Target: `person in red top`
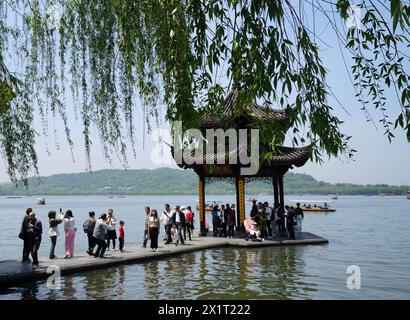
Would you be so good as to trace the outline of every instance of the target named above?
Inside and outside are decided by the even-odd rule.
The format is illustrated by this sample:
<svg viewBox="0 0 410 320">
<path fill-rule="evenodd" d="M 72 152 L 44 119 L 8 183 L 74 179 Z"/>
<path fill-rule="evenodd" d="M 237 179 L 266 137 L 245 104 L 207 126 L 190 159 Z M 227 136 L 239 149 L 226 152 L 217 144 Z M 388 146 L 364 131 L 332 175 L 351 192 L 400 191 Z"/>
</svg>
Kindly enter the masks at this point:
<svg viewBox="0 0 410 320">
<path fill-rule="evenodd" d="M 119 248 L 120 252 L 124 252 L 123 248 L 124 246 L 124 234 L 125 236 L 124 229 L 124 221 L 122 220 L 118 223 L 120 224 L 119 231 Z"/>
<path fill-rule="evenodd" d="M 187 206 L 187 208 L 185 212 L 186 227 L 186 231 L 187 231 L 190 242 L 192 240 L 191 238 L 191 234 L 193 234 L 192 230 L 194 229 L 194 222 L 193 217 L 194 219 L 194 215 L 191 209 L 191 206 Z"/>
</svg>

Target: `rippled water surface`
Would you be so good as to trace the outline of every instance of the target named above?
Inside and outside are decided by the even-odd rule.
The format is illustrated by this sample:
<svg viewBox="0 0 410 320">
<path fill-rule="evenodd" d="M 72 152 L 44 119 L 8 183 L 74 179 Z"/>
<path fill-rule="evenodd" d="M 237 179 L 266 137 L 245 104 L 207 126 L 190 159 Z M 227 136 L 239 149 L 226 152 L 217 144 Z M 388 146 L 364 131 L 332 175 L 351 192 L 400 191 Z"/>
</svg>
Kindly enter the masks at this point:
<svg viewBox="0 0 410 320">
<path fill-rule="evenodd" d="M 329 239 L 329 245 L 260 248 L 254 249 L 223 248 L 191 253 L 163 260 L 75 274 L 63 277 L 61 289 L 50 291 L 44 281 L 29 282 L 12 287 L 0 289 L 0 299 L 220 299 L 405 299 L 410 299 L 410 244 L 408 238 L 410 231 L 410 201 L 402 197 L 340 197 L 333 205 L 338 211 L 327 214 L 306 214 L 303 229 Z M 47 197 L 47 206 L 35 206 L 35 198 L 10 199 L 0 198 L 0 260 L 19 258 L 22 244 L 16 237 L 23 212 L 27 206 L 32 206 L 46 225 L 46 212 L 51 208 L 72 208 L 79 226 L 91 209 L 99 213 L 112 206 L 117 217 L 126 221 L 126 243 L 139 243 L 142 237 L 143 206 L 148 205 L 160 209 L 165 202 L 196 206 L 196 197 L 128 197 L 124 198 L 92 197 Z M 361 290 L 348 290 L 346 284 L 348 276 L 346 270 L 349 265 L 359 266 L 361 273 Z M 83 251 L 86 246 L 85 236 L 80 229 L 76 241 L 76 248 Z M 49 239 L 44 237 L 40 255 L 46 255 L 49 248 Z M 233 197 L 219 196 L 211 199 L 233 202 Z M 60 238 L 57 253 L 63 255 L 63 242 Z M 259 200 L 270 200 L 267 196 Z"/>
</svg>

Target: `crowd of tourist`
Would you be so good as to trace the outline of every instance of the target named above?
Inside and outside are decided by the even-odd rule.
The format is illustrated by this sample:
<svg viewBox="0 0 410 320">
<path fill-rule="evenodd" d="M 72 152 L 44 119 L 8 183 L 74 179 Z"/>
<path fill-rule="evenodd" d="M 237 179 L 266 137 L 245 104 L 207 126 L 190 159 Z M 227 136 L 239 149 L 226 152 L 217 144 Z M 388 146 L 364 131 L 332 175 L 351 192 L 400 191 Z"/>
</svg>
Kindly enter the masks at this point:
<svg viewBox="0 0 410 320">
<path fill-rule="evenodd" d="M 115 251 L 117 235 L 116 229 L 117 221 L 113 214 L 113 209 L 109 209 L 107 213 L 103 213 L 97 220 L 93 211 L 89 212 L 88 217 L 83 224 L 83 231 L 86 233 L 88 241 L 88 248 L 87 253 L 91 256 L 103 258 L 106 250 L 109 249 L 111 242 L 113 251 Z M 48 214 L 49 222 L 49 228 L 48 232 L 51 242 L 49 259 L 56 259 L 55 251 L 57 240 L 60 235 L 59 230 L 59 224 L 63 224 L 65 239 L 65 259 L 71 259 L 74 255 L 74 244 L 77 230 L 73 213 L 70 209 L 64 212 L 61 208 L 58 213 L 52 209 Z M 19 238 L 23 240 L 23 252 L 22 263 L 32 263 L 34 269 L 38 268 L 38 252 L 42 240 L 43 228 L 42 223 L 36 216 L 32 208 L 28 208 L 22 222 L 20 231 Z M 124 221 L 119 221 L 119 251 L 123 251 L 124 243 Z"/>
<path fill-rule="evenodd" d="M 261 202 L 257 203 L 255 199 L 252 202 L 252 207 L 249 220 L 244 224 L 246 232 L 254 237 L 258 240 L 262 240 L 276 236 L 287 235 L 291 240 L 295 240 L 295 230 L 297 233 L 302 232 L 302 223 L 304 216 L 303 211 L 300 206 L 300 203 L 297 203 L 296 208 L 292 206 L 285 206 L 285 211 L 282 212 L 279 205 L 272 207 L 269 206 L 268 202 Z"/>
<path fill-rule="evenodd" d="M 190 206 L 185 207 L 177 205 L 173 208 L 166 203 L 160 217 L 157 210 L 145 207 L 144 229 L 142 246 L 146 247 L 150 241 L 150 248 L 155 253 L 158 249 L 158 240 L 162 224 L 165 235 L 164 244 L 184 245 L 186 241 L 191 241 L 194 228 L 194 212 Z M 302 232 L 303 211 L 298 203 L 296 208 L 285 206 L 286 212 L 281 212 L 279 205 L 270 208 L 268 202 L 258 203 L 254 199 L 250 213 L 250 218 L 245 220 L 244 225 L 246 233 L 258 240 L 262 240 L 276 236 L 288 235 L 289 239 L 295 239 L 295 232 Z M 125 222 L 116 218 L 113 209 L 109 209 L 97 219 L 94 211 L 90 211 L 87 218 L 81 226 L 88 239 L 87 254 L 99 258 L 104 258 L 105 252 L 111 248 L 115 251 L 118 238 L 118 250 L 123 253 L 124 247 L 125 232 L 124 228 Z M 51 242 L 49 258 L 56 259 L 55 250 L 59 234 L 59 224 L 63 225 L 65 240 L 65 259 L 71 259 L 74 255 L 74 244 L 77 230 L 73 211 L 60 209 L 59 212 L 52 210 L 48 212 L 49 226 L 48 234 Z M 38 252 L 42 240 L 43 228 L 41 222 L 31 208 L 28 208 L 22 222 L 19 238 L 23 240 L 23 263 L 32 263 L 34 269 L 38 268 Z M 236 216 L 235 204 L 215 205 L 212 211 L 213 236 L 232 238 L 235 236 Z M 209 229 L 207 221 L 205 221 L 206 229 Z M 119 234 L 117 235 L 117 224 Z"/>
</svg>

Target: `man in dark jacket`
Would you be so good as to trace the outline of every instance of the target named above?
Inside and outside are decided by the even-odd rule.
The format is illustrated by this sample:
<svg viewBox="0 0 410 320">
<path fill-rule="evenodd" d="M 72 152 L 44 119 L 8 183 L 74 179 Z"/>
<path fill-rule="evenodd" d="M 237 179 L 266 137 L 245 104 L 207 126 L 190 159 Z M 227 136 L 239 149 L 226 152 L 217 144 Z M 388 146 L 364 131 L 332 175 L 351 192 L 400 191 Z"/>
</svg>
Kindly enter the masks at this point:
<svg viewBox="0 0 410 320">
<path fill-rule="evenodd" d="M 22 262 L 25 263 L 30 263 L 31 261 L 29 258 L 30 253 L 29 242 L 27 233 L 28 223 L 30 219 L 29 220 L 29 215 L 32 211 L 32 208 L 27 208 L 26 210 L 26 214 L 23 219 L 21 226 L 20 234 L 19 236 L 23 241 L 23 247 Z"/>
<path fill-rule="evenodd" d="M 36 218 L 35 214 L 36 213 L 32 212 L 29 215 L 29 219 L 27 227 L 27 234 L 30 252 L 33 260 L 32 265 L 33 263 L 33 269 L 37 269 L 39 264 L 38 259 L 38 250 L 39 250 L 42 238 L 42 224 L 40 220 Z"/>
<path fill-rule="evenodd" d="M 287 227 L 289 238 L 289 239 L 294 240 L 295 240 L 294 224 L 295 224 L 296 218 L 295 210 L 293 206 L 291 206 L 288 211 L 287 214 L 286 220 L 287 222 Z"/>
<path fill-rule="evenodd" d="M 184 240 L 182 232 L 183 228 L 185 225 L 185 217 L 184 213 L 180 210 L 180 206 L 178 205 L 177 205 L 172 215 L 171 219 L 173 224 L 176 226 L 178 234 L 178 238 L 175 244 L 176 245 L 180 244 L 178 243 L 181 242 L 184 246 Z"/>
<path fill-rule="evenodd" d="M 96 225 L 95 212 L 90 210 L 89 214 L 89 218 L 84 223 L 83 227 L 86 226 L 86 230 L 85 228 L 84 231 L 87 235 L 88 241 L 88 248 L 87 253 L 91 256 L 95 255 L 94 254 L 94 249 L 96 245 L 95 239 L 93 235 L 95 226 Z"/>
</svg>

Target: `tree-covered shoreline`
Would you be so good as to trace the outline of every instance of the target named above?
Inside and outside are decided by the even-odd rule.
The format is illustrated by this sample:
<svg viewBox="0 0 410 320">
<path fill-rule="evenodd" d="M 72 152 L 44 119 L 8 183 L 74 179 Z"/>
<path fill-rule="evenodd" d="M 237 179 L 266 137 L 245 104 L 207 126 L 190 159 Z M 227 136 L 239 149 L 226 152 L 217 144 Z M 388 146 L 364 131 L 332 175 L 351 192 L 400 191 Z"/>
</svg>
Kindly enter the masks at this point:
<svg viewBox="0 0 410 320">
<path fill-rule="evenodd" d="M 194 172 L 168 168 L 150 170 L 146 169 L 134 170 L 102 170 L 91 172 L 52 175 L 45 177 L 32 177 L 28 179 L 29 185 L 27 189 L 23 184 L 17 185 L 10 183 L 0 185 L 0 196 L 49 195 L 180 195 L 188 195 L 197 194 L 197 178 Z M 308 174 L 287 173 L 284 180 L 285 194 L 350 195 L 379 195 L 383 194 L 394 195 L 405 195 L 410 190 L 410 186 L 396 186 L 384 184 L 372 185 L 361 185 L 345 183 L 339 183 L 333 184 L 317 180 Z M 254 181 L 246 183 L 246 194 L 252 195 L 267 194 L 272 194 L 272 184 L 268 181 Z M 213 183 L 208 183 L 206 189 L 207 195 L 226 194 L 234 194 L 234 184 L 227 181 L 221 181 Z"/>
</svg>

